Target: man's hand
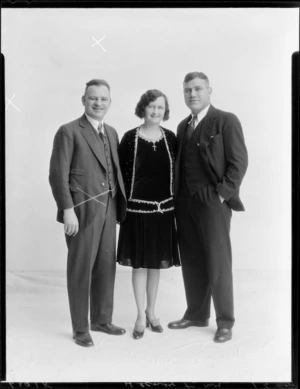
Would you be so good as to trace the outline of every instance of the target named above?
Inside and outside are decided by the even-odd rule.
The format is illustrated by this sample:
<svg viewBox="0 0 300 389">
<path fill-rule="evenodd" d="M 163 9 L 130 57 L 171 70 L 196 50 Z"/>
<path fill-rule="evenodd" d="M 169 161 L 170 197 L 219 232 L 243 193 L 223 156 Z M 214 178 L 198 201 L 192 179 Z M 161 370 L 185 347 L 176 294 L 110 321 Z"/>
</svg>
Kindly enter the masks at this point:
<svg viewBox="0 0 300 389">
<path fill-rule="evenodd" d="M 75 236 L 78 232 L 79 228 L 79 224 L 78 219 L 75 213 L 74 208 L 64 209 L 64 218 L 63 216 L 64 224 L 64 230 L 65 234 L 71 236 Z"/>
</svg>

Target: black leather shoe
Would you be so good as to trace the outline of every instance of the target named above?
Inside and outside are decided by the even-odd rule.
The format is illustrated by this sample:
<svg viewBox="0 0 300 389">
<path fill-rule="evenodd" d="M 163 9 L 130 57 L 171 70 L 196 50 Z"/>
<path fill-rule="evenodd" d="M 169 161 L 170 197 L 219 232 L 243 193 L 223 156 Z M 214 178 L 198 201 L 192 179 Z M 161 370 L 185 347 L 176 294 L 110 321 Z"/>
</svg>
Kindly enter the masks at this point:
<svg viewBox="0 0 300 389">
<path fill-rule="evenodd" d="M 134 329 L 133 332 L 133 338 L 135 339 L 139 339 L 143 337 L 144 335 L 144 331 L 141 332 Z"/>
<path fill-rule="evenodd" d="M 145 324 L 143 323 L 144 324 L 139 324 L 138 320 L 136 320 L 133 332 L 133 338 L 135 339 L 139 339 L 143 337 L 144 336 Z"/>
<path fill-rule="evenodd" d="M 232 330 L 230 329 L 223 328 L 219 328 L 216 332 L 214 339 L 215 342 L 219 343 L 223 343 L 232 339 Z"/>
<path fill-rule="evenodd" d="M 93 341 L 89 333 L 90 332 L 83 332 L 73 331 L 73 338 L 75 341 L 75 343 L 81 346 L 86 347 L 90 347 L 94 345 Z"/>
<path fill-rule="evenodd" d="M 93 324 L 92 322 L 91 326 L 91 330 L 94 331 L 98 331 L 106 333 L 112 335 L 122 335 L 126 333 L 125 329 L 118 327 L 112 324 Z"/>
<path fill-rule="evenodd" d="M 184 329 L 193 326 L 200 327 L 204 327 L 208 326 L 209 323 L 208 320 L 199 321 L 191 320 L 182 319 L 175 321 L 171 322 L 168 324 L 168 328 L 173 329 Z"/>
<path fill-rule="evenodd" d="M 148 318 L 147 316 L 146 319 L 146 327 L 150 327 L 153 332 L 163 333 L 163 329 L 161 325 L 160 324 L 159 319 L 155 319 L 151 322 Z"/>
</svg>

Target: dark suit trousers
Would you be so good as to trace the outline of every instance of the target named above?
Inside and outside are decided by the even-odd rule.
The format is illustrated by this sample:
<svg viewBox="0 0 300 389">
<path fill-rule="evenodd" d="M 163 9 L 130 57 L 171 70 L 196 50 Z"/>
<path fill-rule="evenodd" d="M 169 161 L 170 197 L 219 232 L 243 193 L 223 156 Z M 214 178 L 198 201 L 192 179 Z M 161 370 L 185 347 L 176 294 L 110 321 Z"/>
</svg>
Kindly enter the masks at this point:
<svg viewBox="0 0 300 389">
<path fill-rule="evenodd" d="M 218 327 L 232 328 L 234 321 L 233 292 L 232 265 L 230 234 L 230 224 L 232 212 L 227 202 L 221 203 L 217 193 L 213 190 L 202 191 L 205 195 L 193 195 L 187 194 L 179 196 L 176 206 L 176 216 L 178 225 L 179 241 L 182 263 L 182 268 L 187 304 L 187 309 L 183 317 L 188 320 L 207 320 L 210 316 L 211 297 L 213 299 Z"/>
<path fill-rule="evenodd" d="M 100 323 L 102 324 L 111 323 L 113 308 L 113 299 L 116 265 L 116 199 L 109 196 L 106 210 L 102 208 L 104 205 L 99 204 L 98 212 L 90 225 L 79 231 L 75 237 L 70 237 L 66 235 L 68 250 L 67 275 L 67 281 L 69 301 L 72 324 L 74 330 L 85 332 L 89 330 L 88 313 L 90 304 L 90 319 L 92 323 Z"/>
</svg>

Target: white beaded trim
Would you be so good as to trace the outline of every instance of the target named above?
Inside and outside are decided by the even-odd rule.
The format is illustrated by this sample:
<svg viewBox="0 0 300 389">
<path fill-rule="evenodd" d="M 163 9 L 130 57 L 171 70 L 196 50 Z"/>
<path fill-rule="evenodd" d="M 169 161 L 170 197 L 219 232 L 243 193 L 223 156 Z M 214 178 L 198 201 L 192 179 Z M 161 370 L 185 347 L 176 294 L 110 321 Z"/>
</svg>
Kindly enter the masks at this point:
<svg viewBox="0 0 300 389">
<path fill-rule="evenodd" d="M 142 133 L 141 135 L 140 130 L 139 128 L 139 132 L 138 136 L 149 143 L 153 143 L 154 144 L 160 141 L 163 137 L 162 129 L 161 131 L 161 135 L 156 140 L 152 140 L 148 138 L 146 138 Z"/>
<path fill-rule="evenodd" d="M 165 203 L 169 202 L 170 201 L 174 199 L 171 197 L 169 198 L 164 200 L 160 202 L 156 201 L 150 201 L 134 199 L 130 200 L 132 202 L 140 203 L 149 204 L 157 206 L 157 209 L 155 210 L 135 210 L 128 208 L 127 207 L 127 211 L 131 212 L 144 213 L 157 213 L 155 212 L 163 213 L 169 211 L 174 210 L 174 207 L 170 207 L 165 209 L 161 209 L 161 206 Z"/>
<path fill-rule="evenodd" d="M 162 130 L 163 135 L 165 142 L 167 151 L 169 156 L 170 164 L 170 193 L 172 197 L 173 195 L 173 175 L 172 160 L 168 145 L 164 131 Z"/>
<path fill-rule="evenodd" d="M 135 174 L 136 156 L 137 152 L 138 136 L 139 128 L 137 128 L 136 131 L 135 142 L 134 157 L 133 168 L 131 184 L 131 189 L 129 199 L 130 200 L 132 199 L 133 187 L 134 186 Z"/>
<path fill-rule="evenodd" d="M 141 127 L 136 128 L 135 142 L 134 159 L 133 164 L 133 168 L 131 184 L 131 188 L 130 193 L 129 200 L 134 201 L 140 202 L 144 202 L 146 201 L 136 199 L 132 199 L 133 190 L 135 177 L 135 172 L 136 158 L 137 152 L 138 138 L 140 135 L 143 139 L 148 140 L 144 138 L 139 133 L 139 131 Z M 164 139 L 169 158 L 170 162 L 170 193 L 172 197 L 173 195 L 173 173 L 172 160 L 170 152 L 166 138 L 164 130 L 161 128 L 162 135 Z M 149 202 L 152 203 L 157 203 L 155 202 Z M 152 141 L 151 141 L 153 143 L 157 143 Z M 149 212 L 153 212 L 152 211 L 149 211 Z M 153 211 L 154 212 L 156 212 L 157 211 Z"/>
<path fill-rule="evenodd" d="M 129 199 L 129 201 L 140 203 L 151 204 L 155 205 L 160 204 L 166 203 L 167 202 L 174 199 L 172 198 L 174 197 L 170 197 L 170 198 L 163 200 L 159 202 L 155 201 L 135 199 Z"/>
<path fill-rule="evenodd" d="M 138 213 L 163 213 L 174 210 L 174 207 L 170 207 L 172 208 L 168 208 L 163 210 L 154 210 L 150 211 L 138 210 L 134 210 L 127 208 L 128 213 L 129 212 Z"/>
</svg>

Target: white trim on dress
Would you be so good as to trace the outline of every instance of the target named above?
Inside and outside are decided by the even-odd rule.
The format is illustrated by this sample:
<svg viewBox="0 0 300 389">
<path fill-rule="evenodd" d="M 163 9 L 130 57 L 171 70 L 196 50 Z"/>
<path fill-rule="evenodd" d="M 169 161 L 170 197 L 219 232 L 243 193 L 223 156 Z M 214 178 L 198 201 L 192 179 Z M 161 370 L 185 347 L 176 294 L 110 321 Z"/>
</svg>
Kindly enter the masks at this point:
<svg viewBox="0 0 300 389">
<path fill-rule="evenodd" d="M 130 195 L 128 201 L 131 201 L 139 203 L 144 203 L 154 205 L 158 207 L 157 210 L 148 211 L 138 210 L 134 210 L 127 207 L 127 211 L 131 212 L 144 213 L 153 213 L 158 212 L 162 213 L 173 210 L 175 207 L 171 207 L 164 210 L 161 209 L 161 204 L 162 204 L 173 199 L 173 173 L 172 160 L 168 144 L 166 138 L 164 130 L 160 127 L 161 132 L 164 139 L 170 162 L 170 193 L 171 197 L 160 202 L 154 201 L 148 201 L 140 199 L 133 199 L 132 197 L 134 185 L 135 177 L 136 158 L 137 152 L 139 133 L 141 127 L 136 128 L 135 141 L 134 157 L 132 174 Z M 142 135 L 141 138 L 147 140 Z"/>
</svg>

